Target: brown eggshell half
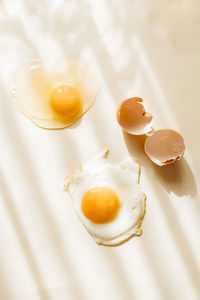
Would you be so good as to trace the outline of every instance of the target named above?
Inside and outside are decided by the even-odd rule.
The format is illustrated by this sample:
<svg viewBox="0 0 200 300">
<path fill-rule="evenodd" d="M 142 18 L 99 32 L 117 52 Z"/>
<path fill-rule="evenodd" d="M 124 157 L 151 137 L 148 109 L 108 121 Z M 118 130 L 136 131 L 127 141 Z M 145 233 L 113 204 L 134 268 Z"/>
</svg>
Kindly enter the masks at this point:
<svg viewBox="0 0 200 300">
<path fill-rule="evenodd" d="M 152 129 L 152 120 L 153 116 L 145 111 L 144 107 L 141 103 L 143 102 L 143 99 L 138 97 L 133 97 L 135 98 L 130 98 L 122 102 L 118 107 L 116 116 L 119 123 L 123 130 L 131 134 L 135 135 L 139 135 L 148 134 Z"/>
<path fill-rule="evenodd" d="M 145 152 L 150 159 L 155 163 L 160 166 L 168 165 L 169 164 L 173 163 L 181 158 L 184 153 L 185 149 L 185 143 L 183 138 L 181 134 L 174 130 L 170 129 L 162 129 L 156 131 L 150 136 L 146 139 L 144 147 Z"/>
</svg>

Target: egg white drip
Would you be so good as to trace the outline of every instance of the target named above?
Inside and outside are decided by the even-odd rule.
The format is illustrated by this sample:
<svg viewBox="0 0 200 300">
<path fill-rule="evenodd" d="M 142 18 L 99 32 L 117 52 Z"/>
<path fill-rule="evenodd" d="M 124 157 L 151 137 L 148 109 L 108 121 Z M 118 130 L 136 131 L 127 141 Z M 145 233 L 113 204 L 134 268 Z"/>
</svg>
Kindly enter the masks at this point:
<svg viewBox="0 0 200 300">
<path fill-rule="evenodd" d="M 127 159 L 119 165 L 112 165 L 106 161 L 107 153 L 105 150 L 92 160 L 86 164 L 71 177 L 67 178 L 65 184 L 72 197 L 76 213 L 87 230 L 96 240 L 99 243 L 111 245 L 122 241 L 133 235 L 138 233 L 138 228 L 145 210 L 145 196 L 140 187 L 138 182 L 139 170 L 139 164 L 135 162 L 131 157 Z M 110 222 L 102 224 L 96 224 L 87 219 L 81 209 L 82 198 L 86 192 L 95 187 L 107 187 L 114 190 L 118 196 L 120 204 L 120 208 L 116 217 Z"/>
</svg>

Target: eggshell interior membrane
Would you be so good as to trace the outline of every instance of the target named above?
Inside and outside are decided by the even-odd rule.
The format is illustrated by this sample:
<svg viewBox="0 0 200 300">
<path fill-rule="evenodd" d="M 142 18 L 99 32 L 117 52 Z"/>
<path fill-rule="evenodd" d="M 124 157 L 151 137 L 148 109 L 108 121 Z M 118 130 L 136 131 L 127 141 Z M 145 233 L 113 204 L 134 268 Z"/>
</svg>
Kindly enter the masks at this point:
<svg viewBox="0 0 200 300">
<path fill-rule="evenodd" d="M 59 62 L 45 61 L 33 61 L 27 66 L 17 71 L 15 81 L 15 99 L 19 105 L 19 109 L 32 121 L 38 126 L 47 129 L 59 129 L 67 127 L 71 125 L 85 113 L 93 105 L 100 90 L 100 80 L 96 73 L 92 68 L 85 64 L 74 60 L 70 60 Z M 83 103 L 83 107 L 74 119 L 67 119 L 60 117 L 53 112 L 50 103 L 50 97 L 53 89 L 59 85 L 69 85 L 75 87 L 80 94 Z"/>
<path fill-rule="evenodd" d="M 125 131 L 131 134 L 138 135 L 146 134 L 150 132 L 152 129 L 152 120 L 153 116 L 149 113 L 146 112 L 144 106 L 142 105 L 143 99 L 142 99 L 138 97 L 133 97 L 135 98 L 130 98 L 122 102 L 119 106 L 117 110 L 117 119 L 120 125 L 123 129 Z"/>
<path fill-rule="evenodd" d="M 180 159 L 184 153 L 185 149 L 185 145 L 184 140 L 180 133 L 174 130 L 170 129 L 162 129 L 156 131 L 150 136 L 146 139 L 145 145 L 144 148 L 145 152 L 152 161 L 158 165 L 161 166 L 165 165 L 170 164 Z"/>
</svg>

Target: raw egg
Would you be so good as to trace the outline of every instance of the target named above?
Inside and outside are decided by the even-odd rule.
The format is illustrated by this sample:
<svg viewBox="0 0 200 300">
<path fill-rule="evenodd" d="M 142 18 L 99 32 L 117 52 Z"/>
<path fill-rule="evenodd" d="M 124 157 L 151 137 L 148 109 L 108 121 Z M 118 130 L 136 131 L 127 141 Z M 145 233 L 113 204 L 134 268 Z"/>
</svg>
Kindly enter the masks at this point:
<svg viewBox="0 0 200 300">
<path fill-rule="evenodd" d="M 38 126 L 47 129 L 59 129 L 69 127 L 84 114 L 85 114 L 94 103 L 100 89 L 100 81 L 95 71 L 87 65 L 73 60 L 59 62 L 35 61 L 30 63 L 29 65 L 22 69 L 18 70 L 16 80 L 14 95 L 21 111 L 34 123 Z"/>
</svg>

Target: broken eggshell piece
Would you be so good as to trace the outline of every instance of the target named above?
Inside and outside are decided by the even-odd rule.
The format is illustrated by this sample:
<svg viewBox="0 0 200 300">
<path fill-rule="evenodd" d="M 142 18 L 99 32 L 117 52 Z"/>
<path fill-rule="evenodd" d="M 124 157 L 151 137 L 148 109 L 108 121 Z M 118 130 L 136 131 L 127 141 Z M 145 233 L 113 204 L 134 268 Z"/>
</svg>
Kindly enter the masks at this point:
<svg viewBox="0 0 200 300">
<path fill-rule="evenodd" d="M 183 138 L 181 134 L 176 131 L 172 129 L 163 129 L 155 131 L 154 130 L 153 134 L 146 139 L 144 147 L 145 152 L 150 159 L 155 163 L 160 166 L 168 165 L 169 164 L 173 163 L 178 160 L 183 156 L 185 149 L 185 143 Z"/>
<path fill-rule="evenodd" d="M 119 106 L 117 110 L 117 119 L 120 125 L 123 129 L 125 131 L 129 133 L 134 135 L 138 135 L 149 134 L 152 130 L 152 121 L 153 117 L 150 113 L 146 112 L 144 106 L 142 105 L 143 99 L 138 97 L 133 97 L 135 98 L 130 98 L 122 102 Z"/>
</svg>

